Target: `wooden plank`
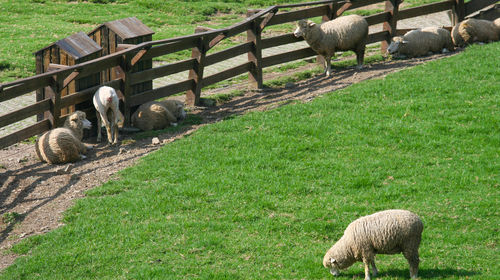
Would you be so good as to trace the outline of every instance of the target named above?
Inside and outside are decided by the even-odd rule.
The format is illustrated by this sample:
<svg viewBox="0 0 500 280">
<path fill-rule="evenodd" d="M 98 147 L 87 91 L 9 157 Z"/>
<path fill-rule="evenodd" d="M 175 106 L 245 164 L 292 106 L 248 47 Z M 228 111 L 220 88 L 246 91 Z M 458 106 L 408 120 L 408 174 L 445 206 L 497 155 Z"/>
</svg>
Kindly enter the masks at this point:
<svg viewBox="0 0 500 280">
<path fill-rule="evenodd" d="M 242 44 L 211 54 L 206 56 L 205 65 L 206 66 L 212 65 L 219 62 L 238 56 L 246 53 L 251 50 L 250 49 L 253 44 L 251 43 L 253 42 L 247 42 Z"/>
<path fill-rule="evenodd" d="M 49 130 L 51 129 L 51 125 L 49 120 L 45 119 L 35 124 L 30 126 L 8 135 L 0 138 L 0 150 L 11 145 L 15 144 L 35 135 L 37 135 Z"/>
<path fill-rule="evenodd" d="M 399 16 L 399 5 L 401 0 L 386 0 L 385 3 L 385 11 L 389 13 L 389 17 L 387 21 L 383 22 L 383 31 L 387 31 L 390 35 L 384 39 L 381 43 L 381 51 L 382 53 L 386 53 L 392 37 L 396 35 L 395 34 L 397 27 L 397 23 Z"/>
<path fill-rule="evenodd" d="M 390 35 L 388 31 L 380 31 L 382 32 L 373 33 L 368 35 L 367 41 L 366 44 L 369 44 L 383 41 L 387 39 Z"/>
<path fill-rule="evenodd" d="M 154 46 L 141 58 L 145 60 L 164 55 L 195 47 L 197 42 L 197 39 L 189 38 L 175 42 L 171 42 L 163 45 Z"/>
<path fill-rule="evenodd" d="M 28 79 L 24 79 L 25 83 L 17 83 L 22 80 L 17 80 L 13 87 L 9 85 L 11 84 L 6 84 L 2 85 L 2 90 L 0 93 L 0 102 L 12 99 L 45 87 L 50 85 L 52 83 L 53 79 L 51 76 L 47 75 L 46 76 L 42 74 L 43 75 L 38 75 Z"/>
<path fill-rule="evenodd" d="M 129 101 L 129 106 L 132 107 L 140 105 L 150 101 L 156 100 L 162 98 L 173 95 L 180 92 L 186 91 L 194 86 L 193 80 L 186 80 L 181 82 L 180 82 L 151 90 L 138 94 L 131 96 Z"/>
<path fill-rule="evenodd" d="M 296 21 L 301 19 L 305 19 L 320 16 L 322 16 L 329 13 L 329 5 L 324 5 L 322 6 L 310 8 L 306 8 L 301 10 L 288 12 L 277 14 L 268 22 L 267 26 L 269 26 L 286 23 Z"/>
<path fill-rule="evenodd" d="M 425 5 L 424 5 L 417 7 L 400 10 L 398 16 L 398 20 L 399 20 L 416 17 L 429 14 L 448 10 L 452 9 L 454 1 L 444 1 L 442 2 L 433 3 Z"/>
<path fill-rule="evenodd" d="M 185 60 L 153 68 L 139 72 L 133 73 L 130 76 L 130 82 L 132 85 L 140 83 L 146 81 L 152 80 L 156 78 L 163 77 L 173 74 L 188 70 L 193 68 L 196 60 L 193 58 Z"/>
<path fill-rule="evenodd" d="M 298 38 L 293 35 L 293 33 L 290 33 L 277 36 L 262 39 L 262 48 L 264 49 L 283 45 L 291 43 L 299 42 L 304 40 L 302 37 Z"/>
<path fill-rule="evenodd" d="M 51 103 L 50 99 L 46 99 L 36 103 L 22 108 L 12 112 L 0 116 L 0 128 L 14 123 L 27 118 L 44 112 L 50 109 Z"/>
<path fill-rule="evenodd" d="M 274 7 L 281 8 L 288 8 L 301 7 L 315 5 L 327 4 L 333 2 L 332 0 L 323 0 L 325 1 L 320 1 L 301 3 L 294 4 L 278 5 Z M 344 1 L 337 1 L 340 2 L 346 2 Z"/>
<path fill-rule="evenodd" d="M 193 81 L 193 87 L 186 92 L 186 104 L 191 105 L 199 105 L 201 96 L 202 82 L 204 74 L 205 60 L 207 47 L 206 46 L 207 42 L 205 40 L 205 36 L 199 39 L 197 46 L 192 49 L 192 53 L 191 57 L 196 60 L 196 62 L 193 68 L 189 70 L 188 79 Z"/>
<path fill-rule="evenodd" d="M 76 92 L 75 93 L 61 98 L 61 107 L 65 107 L 81 103 L 87 101 L 91 101 L 93 97 L 93 96 L 99 87 L 104 86 L 109 86 L 114 88 L 117 90 L 121 90 L 122 80 L 118 79 L 119 80 L 115 80 L 104 83 L 100 85 L 95 86 Z"/>
<path fill-rule="evenodd" d="M 286 62 L 288 62 L 317 55 L 317 53 L 313 51 L 310 47 L 306 47 L 308 48 L 304 48 L 275 55 L 266 57 L 263 58 L 263 63 L 262 63 L 264 68 Z"/>
<path fill-rule="evenodd" d="M 464 4 L 465 8 L 464 7 L 465 11 L 464 16 L 466 16 L 478 11 L 490 5 L 495 4 L 499 1 L 497 0 L 473 0 L 475 1 L 471 1 Z"/>
<path fill-rule="evenodd" d="M 203 80 L 202 87 L 203 87 L 222 81 L 239 75 L 249 71 L 252 67 L 252 63 L 251 62 L 247 62 L 245 63 L 240 65 L 220 72 L 206 77 Z"/>
<path fill-rule="evenodd" d="M 369 16 L 365 17 L 365 19 L 368 23 L 369 25 L 373 25 L 385 22 L 390 19 L 390 12 L 382 12 Z"/>
</svg>

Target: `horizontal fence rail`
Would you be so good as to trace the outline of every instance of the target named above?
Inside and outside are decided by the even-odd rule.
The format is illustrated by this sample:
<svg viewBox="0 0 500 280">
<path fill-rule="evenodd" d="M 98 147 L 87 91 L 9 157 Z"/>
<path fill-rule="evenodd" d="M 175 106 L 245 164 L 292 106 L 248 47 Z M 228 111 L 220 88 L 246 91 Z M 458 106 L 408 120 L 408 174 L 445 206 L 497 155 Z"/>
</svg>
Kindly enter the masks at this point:
<svg viewBox="0 0 500 280">
<path fill-rule="evenodd" d="M 397 21 L 442 11 L 451 10 L 455 23 L 462 20 L 468 15 L 497 2 L 496 0 L 473 0 L 465 4 L 463 0 L 449 0 L 406 9 L 399 10 L 400 0 L 368 0 L 334 1 L 330 0 L 295 4 L 273 6 L 266 9 L 249 11 L 247 19 L 226 28 L 213 30 L 209 29 L 189 35 L 137 44 L 118 44 L 117 52 L 72 66 L 52 65 L 56 70 L 31 77 L 0 85 L 0 102 L 14 99 L 37 90 L 46 89 L 50 96 L 33 104 L 0 116 L 0 128 L 7 126 L 30 117 L 44 115 L 43 119 L 32 125 L 0 138 L 0 149 L 59 126 L 63 123 L 65 116 L 61 116 L 61 109 L 91 101 L 93 95 L 99 86 L 108 85 L 118 90 L 121 94 L 126 121 L 129 125 L 132 109 L 146 102 L 185 92 L 187 102 L 198 105 L 202 88 L 248 72 L 250 81 L 255 87 L 262 88 L 262 69 L 268 67 L 317 55 L 309 46 L 264 57 L 261 50 L 304 41 L 290 33 L 262 39 L 262 33 L 266 27 L 293 22 L 306 18 L 320 17 L 324 20 L 329 20 L 342 15 L 346 11 L 378 3 L 385 3 L 386 11 L 365 17 L 369 25 L 383 24 L 383 30 L 368 35 L 368 43 L 382 42 L 382 49 L 397 33 Z M 106 71 L 115 71 L 122 74 L 118 78 L 62 97 L 60 93 L 74 81 L 100 73 Z M 185 59 L 138 71 L 132 69 L 139 63 L 185 50 L 191 50 L 191 58 Z M 140 92 L 133 92 L 132 88 L 136 85 L 185 71 L 189 72 L 185 80 Z M 207 67 L 248 53 L 248 61 L 210 75 L 203 75 Z M 210 51 L 221 42 L 246 32 L 247 41 L 215 52 Z M 89 114 L 93 111 L 92 107 L 79 108 Z"/>
</svg>

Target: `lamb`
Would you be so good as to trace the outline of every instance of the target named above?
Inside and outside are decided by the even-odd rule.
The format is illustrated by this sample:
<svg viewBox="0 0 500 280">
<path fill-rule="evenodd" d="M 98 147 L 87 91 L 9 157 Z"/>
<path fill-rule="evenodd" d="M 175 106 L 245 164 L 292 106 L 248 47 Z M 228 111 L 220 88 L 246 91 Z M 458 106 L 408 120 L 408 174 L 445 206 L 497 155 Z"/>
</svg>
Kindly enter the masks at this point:
<svg viewBox="0 0 500 280">
<path fill-rule="evenodd" d="M 339 274 L 339 269 L 347 268 L 357 261 L 363 261 L 365 269 L 365 279 L 371 279 L 370 274 L 370 264 L 373 269 L 374 277 L 378 273 L 375 263 L 375 254 L 394 254 L 402 252 L 404 256 L 408 261 L 410 266 L 410 274 L 411 278 L 416 278 L 418 273 L 419 257 L 418 250 L 421 239 L 421 234 L 423 230 L 423 223 L 417 215 L 407 210 L 386 210 L 362 217 L 349 224 L 345 231 L 343 236 L 328 250 L 323 259 L 323 264 L 325 268 L 329 268 L 331 273 L 336 276 Z"/>
<path fill-rule="evenodd" d="M 392 56 L 411 57 L 416 57 L 426 55 L 430 53 L 433 53 L 454 51 L 455 48 L 449 31 L 443 28 L 435 27 L 428 27 L 420 29 L 416 29 L 408 32 L 402 36 L 397 36 L 393 38 L 387 50 Z"/>
<path fill-rule="evenodd" d="M 103 122 L 107 132 L 108 142 L 111 144 L 117 144 L 118 140 L 118 126 L 122 127 L 124 118 L 122 114 L 119 109 L 119 99 L 115 90 L 111 87 L 105 86 L 101 86 L 96 92 L 93 97 L 93 103 L 96 109 L 97 121 L 97 129 L 98 133 L 97 140 L 99 143 L 101 140 L 101 129 Z"/>
<path fill-rule="evenodd" d="M 325 72 L 328 77 L 331 73 L 331 59 L 337 50 L 344 51 L 352 50 L 356 53 L 357 59 L 357 69 L 361 69 L 363 64 L 365 48 L 368 34 L 368 23 L 364 18 L 358 15 L 348 15 L 331 20 L 318 25 L 312 21 L 300 20 L 297 24 L 297 28 L 294 33 L 297 38 L 302 36 L 314 51 L 321 55 L 325 58 Z"/>
<path fill-rule="evenodd" d="M 475 42 L 481 42 L 486 43 L 494 41 L 498 41 L 500 38 L 500 22 L 498 19 L 494 21 L 485 20 L 470 18 L 459 23 L 452 28 L 452 39 L 454 43 L 457 47 L 464 47 Z"/>
<path fill-rule="evenodd" d="M 86 154 L 87 148 L 81 141 L 83 134 L 83 129 L 91 129 L 91 122 L 86 119 L 86 114 L 80 111 L 76 111 L 67 117 L 63 127 L 53 129 L 44 133 L 42 136 L 37 139 L 35 146 L 36 154 L 41 161 L 51 164 L 56 164 L 74 162 L 86 157 L 82 154 Z"/>
<path fill-rule="evenodd" d="M 163 129 L 171 125 L 176 126 L 178 121 L 183 119 L 186 117 L 186 113 L 184 109 L 184 105 L 181 101 L 169 99 L 162 101 L 154 101 L 143 104 L 136 110 L 132 116 L 132 125 L 144 131 Z"/>
</svg>

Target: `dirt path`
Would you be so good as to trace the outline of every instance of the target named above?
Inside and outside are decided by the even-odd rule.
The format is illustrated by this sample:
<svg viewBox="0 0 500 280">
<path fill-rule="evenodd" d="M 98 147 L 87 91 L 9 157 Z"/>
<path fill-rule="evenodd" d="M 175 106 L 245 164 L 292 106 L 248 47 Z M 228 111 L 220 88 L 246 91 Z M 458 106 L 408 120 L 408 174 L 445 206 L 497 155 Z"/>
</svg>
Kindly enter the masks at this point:
<svg viewBox="0 0 500 280">
<path fill-rule="evenodd" d="M 94 145 L 93 149 L 89 151 L 88 158 L 72 165 L 70 172 L 64 172 L 65 165 L 49 165 L 39 162 L 35 154 L 33 144 L 19 144 L 0 151 L 0 269 L 4 268 L 12 263 L 17 256 L 9 253 L 8 249 L 14 244 L 27 237 L 47 232 L 63 225 L 61 221 L 62 213 L 73 205 L 74 200 L 85 196 L 85 191 L 100 185 L 112 178 L 116 172 L 134 164 L 143 156 L 156 150 L 160 147 L 195 131 L 201 126 L 219 121 L 230 115 L 240 115 L 250 111 L 262 111 L 272 109 L 295 100 L 309 101 L 320 95 L 336 90 L 367 79 L 379 78 L 396 71 L 432 60 L 450 55 L 434 55 L 425 58 L 377 63 L 367 66 L 361 71 L 350 68 L 335 71 L 332 77 L 327 78 L 322 75 L 283 88 L 260 91 L 247 91 L 245 95 L 236 97 L 221 106 L 193 108 L 189 113 L 198 115 L 203 119 L 202 124 L 183 128 L 176 132 L 165 134 L 159 136 L 161 144 L 153 145 L 150 138 L 114 147 L 103 144 L 96 144 L 95 139 L 84 139 L 86 143 Z M 121 140 L 130 138 L 130 135 L 121 134 Z M 8 223 L 7 217 L 14 218 L 15 222 Z"/>
</svg>

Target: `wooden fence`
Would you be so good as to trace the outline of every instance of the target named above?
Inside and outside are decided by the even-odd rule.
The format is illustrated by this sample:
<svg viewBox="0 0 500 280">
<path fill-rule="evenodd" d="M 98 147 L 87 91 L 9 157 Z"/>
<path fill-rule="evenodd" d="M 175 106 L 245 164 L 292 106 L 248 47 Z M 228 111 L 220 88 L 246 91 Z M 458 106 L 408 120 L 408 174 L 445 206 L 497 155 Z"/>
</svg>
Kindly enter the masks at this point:
<svg viewBox="0 0 500 280">
<path fill-rule="evenodd" d="M 30 126 L 0 138 L 0 148 L 6 147 L 63 124 L 65 117 L 61 115 L 61 109 L 90 100 L 99 86 L 87 89 L 65 96 L 60 95 L 72 81 L 107 71 L 119 66 L 124 74 L 118 79 L 100 84 L 113 87 L 123 94 L 123 109 L 127 124 L 129 124 L 132 109 L 143 103 L 186 91 L 186 102 L 191 105 L 200 103 L 201 88 L 248 72 L 250 83 L 257 88 L 261 88 L 263 84 L 263 68 L 316 55 L 309 47 L 286 52 L 266 57 L 262 57 L 262 50 L 303 40 L 294 37 L 292 33 L 266 38 L 262 38 L 262 32 L 266 27 L 313 17 L 321 17 L 325 20 L 333 19 L 346 11 L 377 3 L 384 2 L 383 0 L 353 0 L 349 1 L 331 0 L 297 4 L 273 6 L 250 14 L 247 19 L 227 28 L 206 31 L 185 36 L 162 40 L 146 42 L 136 45 L 129 45 L 118 46 L 118 52 L 76 65 L 8 83 L 0 84 L 0 103 L 40 89 L 46 89 L 51 97 L 20 109 L 0 116 L 0 128 L 32 116 L 45 114 L 46 118 Z M 466 3 L 462 0 L 449 0 L 407 9 L 399 10 L 400 0 L 385 1 L 386 10 L 380 13 L 365 17 L 370 25 L 383 23 L 383 30 L 369 35 L 368 43 L 382 42 L 382 48 L 385 48 L 393 36 L 407 31 L 397 29 L 397 21 L 437 12 L 450 10 L 453 16 L 453 23 L 463 20 L 465 16 L 497 2 L 497 0 L 476 0 Z M 142 61 L 181 51 L 187 49 L 192 49 L 192 58 L 138 72 L 131 71 L 135 65 Z M 134 94 L 131 89 L 134 85 L 188 70 L 189 74 L 184 81 Z M 205 76 L 203 68 L 247 53 L 249 61 L 217 73 Z M 245 32 L 247 36 L 246 42 L 214 53 L 207 53 L 221 41 Z M 95 114 L 93 108 L 85 108 L 88 116 Z"/>
</svg>

